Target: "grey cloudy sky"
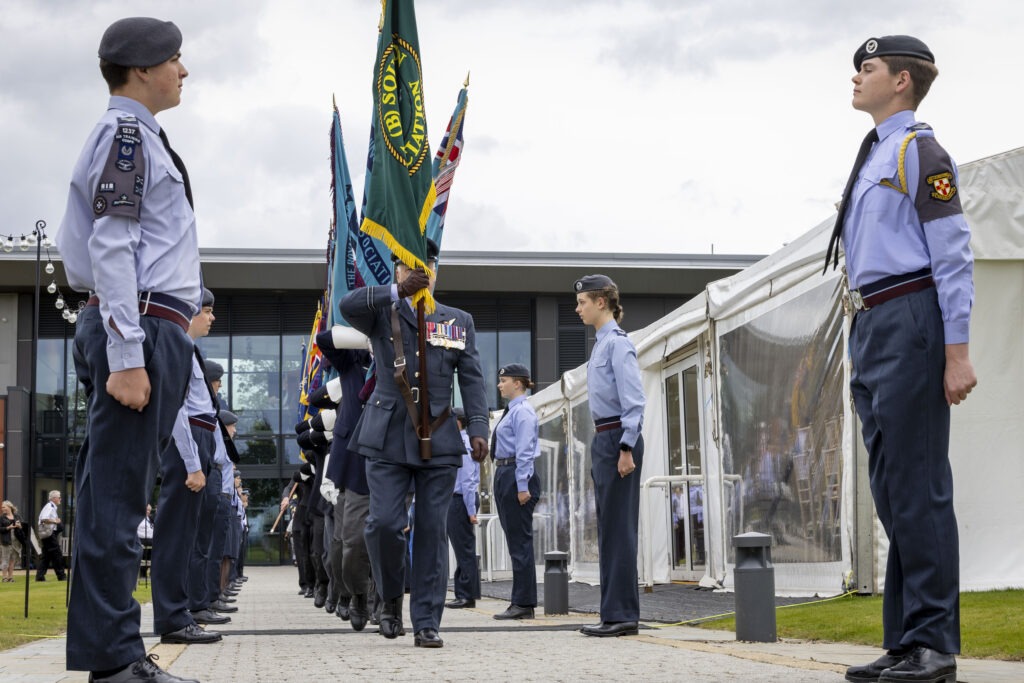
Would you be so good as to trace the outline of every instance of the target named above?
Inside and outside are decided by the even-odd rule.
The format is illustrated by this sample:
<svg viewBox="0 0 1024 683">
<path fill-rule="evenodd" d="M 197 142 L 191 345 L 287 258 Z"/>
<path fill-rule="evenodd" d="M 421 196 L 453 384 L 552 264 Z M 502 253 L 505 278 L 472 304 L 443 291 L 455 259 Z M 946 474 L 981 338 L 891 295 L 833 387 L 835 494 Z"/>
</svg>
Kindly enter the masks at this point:
<svg viewBox="0 0 1024 683">
<path fill-rule="evenodd" d="M 1020 37 L 1024 28 L 1024 4 L 1000 0 L 879 2 L 787 0 L 419 0 L 417 9 L 431 147 L 438 146 L 467 70 L 472 70 L 463 161 L 453 187 L 443 248 L 469 250 L 709 253 L 769 253 L 832 214 L 869 117 L 850 108 L 853 51 L 866 37 L 907 32 L 923 38 L 936 54 L 940 75 L 919 113 L 960 163 L 1020 147 Z M 332 94 L 339 105 L 357 198 L 361 192 L 371 109 L 371 79 L 380 6 L 376 0 L 68 1 L 3 0 L 0 12 L 0 233 L 27 233 L 38 218 L 59 226 L 71 169 L 88 132 L 105 109 L 107 94 L 97 68 L 96 49 L 105 26 L 121 16 L 147 15 L 174 20 L 184 32 L 183 61 L 191 73 L 185 82 L 182 105 L 157 117 L 190 168 L 202 247 L 323 247 L 330 218 L 329 130 Z"/>
</svg>

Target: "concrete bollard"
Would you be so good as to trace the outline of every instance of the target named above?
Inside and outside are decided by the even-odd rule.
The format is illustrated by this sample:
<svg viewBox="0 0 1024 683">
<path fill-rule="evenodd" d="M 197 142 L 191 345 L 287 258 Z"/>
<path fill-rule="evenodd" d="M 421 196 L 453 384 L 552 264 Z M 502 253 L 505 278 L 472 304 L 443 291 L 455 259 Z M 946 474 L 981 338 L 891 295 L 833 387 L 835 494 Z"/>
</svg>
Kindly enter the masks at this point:
<svg viewBox="0 0 1024 683">
<path fill-rule="evenodd" d="M 774 599 L 774 571 L 770 554 L 771 538 L 768 534 L 750 532 L 733 537 L 736 563 L 735 570 L 736 637 L 738 641 L 773 642 L 777 641 Z"/>
<path fill-rule="evenodd" d="M 568 553 L 559 551 L 545 552 L 544 593 L 544 615 L 561 614 L 568 614 L 568 571 L 567 567 Z"/>
</svg>

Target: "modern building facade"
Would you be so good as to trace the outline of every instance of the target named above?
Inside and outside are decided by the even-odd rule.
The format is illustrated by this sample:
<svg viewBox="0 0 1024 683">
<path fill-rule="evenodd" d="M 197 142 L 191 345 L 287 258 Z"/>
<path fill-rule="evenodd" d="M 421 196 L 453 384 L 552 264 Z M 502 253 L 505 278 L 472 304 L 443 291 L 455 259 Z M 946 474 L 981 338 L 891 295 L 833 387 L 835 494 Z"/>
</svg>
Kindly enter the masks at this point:
<svg viewBox="0 0 1024 683">
<path fill-rule="evenodd" d="M 317 250 L 202 249 L 205 284 L 216 293 L 215 321 L 210 336 L 199 342 L 205 354 L 226 367 L 221 396 L 240 419 L 237 440 L 245 486 L 250 489 L 250 563 L 288 561 L 281 535 L 268 535 L 285 484 L 300 461 L 293 428 L 298 418 L 299 377 L 316 307 L 326 281 L 325 253 Z M 624 294 L 626 331 L 638 330 L 682 305 L 711 282 L 734 274 L 762 258 L 754 255 L 707 255 L 444 252 L 436 293 L 441 302 L 467 310 L 474 316 L 484 375 L 496 379 L 498 366 L 517 361 L 531 366 L 539 390 L 559 380 L 562 373 L 585 363 L 594 335 L 576 316 L 572 283 L 583 274 L 602 272 L 616 281 Z M 24 510 L 37 510 L 51 489 L 64 490 L 65 519 L 73 519 L 73 472 L 85 425 L 85 397 L 76 381 L 72 354 L 74 330 L 55 307 L 56 296 L 45 289 L 50 282 L 67 283 L 57 253 L 51 248 L 49 256 L 42 254 L 41 265 L 51 258 L 56 270 L 51 276 L 39 269 L 35 251 L 0 253 L 0 444 L 0 499 L 9 498 Z M 84 297 L 63 286 L 60 293 L 73 310 Z M 488 399 L 492 410 L 500 407 L 497 389 L 493 384 Z M 38 322 L 34 313 L 34 291 L 40 292 Z M 30 429 L 30 413 L 34 415 L 35 429 Z"/>
</svg>

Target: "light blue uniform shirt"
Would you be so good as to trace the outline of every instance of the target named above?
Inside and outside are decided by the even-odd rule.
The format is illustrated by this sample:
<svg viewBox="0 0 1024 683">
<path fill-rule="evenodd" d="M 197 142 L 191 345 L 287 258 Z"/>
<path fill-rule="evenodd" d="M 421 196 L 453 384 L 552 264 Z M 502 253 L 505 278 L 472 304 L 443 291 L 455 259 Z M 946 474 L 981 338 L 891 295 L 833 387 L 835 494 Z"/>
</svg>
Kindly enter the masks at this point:
<svg viewBox="0 0 1024 683">
<path fill-rule="evenodd" d="M 222 435 L 218 426 L 218 430 L 214 432 L 216 445 L 213 461 L 215 465 L 219 465 L 222 475 L 221 493 L 227 495 L 233 495 L 234 489 L 234 466 L 227 454 Z"/>
<path fill-rule="evenodd" d="M 139 325 L 138 292 L 157 292 L 173 296 L 191 305 L 197 313 L 201 299 L 200 268 L 195 216 L 186 198 L 183 179 L 166 150 L 159 136 L 160 127 L 152 113 L 138 101 L 125 97 L 111 96 L 107 111 L 89 136 L 73 171 L 66 209 L 56 240 L 71 288 L 78 291 L 93 291 L 99 296 L 101 316 L 108 336 L 107 355 L 111 372 L 145 366 L 142 347 L 145 335 Z M 122 215 L 106 215 L 96 218 L 93 202 L 106 200 L 99 183 L 106 169 L 120 118 L 137 118 L 145 161 L 141 198 L 129 198 L 141 202 L 139 220 Z"/>
<path fill-rule="evenodd" d="M 499 422 L 495 430 L 497 435 L 495 458 L 516 458 L 516 471 L 517 491 L 527 493 L 529 481 L 534 472 L 534 461 L 539 454 L 538 431 L 538 420 L 534 409 L 523 394 L 508 403 L 509 410 Z"/>
<path fill-rule="evenodd" d="M 905 153 L 906 193 L 901 192 L 898 165 L 901 146 L 916 124 L 914 111 L 897 112 L 877 126 L 879 141 L 874 146 L 860 172 L 851 194 L 843 230 L 846 264 L 851 290 L 887 277 L 931 268 L 944 324 L 945 344 L 967 343 L 969 339 L 969 325 L 973 296 L 973 257 L 969 244 L 970 232 L 961 210 L 956 166 L 935 140 L 931 129 L 916 131 L 918 136 L 909 142 Z M 941 176 L 948 173 L 953 177 L 947 180 L 957 192 L 949 196 L 933 186 L 933 182 L 943 183 Z"/>
<path fill-rule="evenodd" d="M 618 416 L 622 422 L 623 434 L 620 443 L 632 448 L 638 439 L 642 428 L 645 401 L 635 347 L 626 334 L 613 319 L 597 330 L 595 343 L 588 363 L 587 380 L 590 411 L 594 421 Z"/>
<path fill-rule="evenodd" d="M 172 432 L 172 436 L 184 462 L 187 472 L 191 473 L 201 469 L 198 447 L 193 438 L 189 421 L 189 416 L 213 416 L 215 412 L 206 380 L 197 358 L 193 354 L 192 361 L 192 372 L 190 376 L 185 402 L 178 414 Z"/>
<path fill-rule="evenodd" d="M 461 435 L 467 451 L 463 454 L 462 465 L 457 471 L 455 484 L 453 493 L 463 496 L 463 501 L 469 517 L 477 513 L 476 500 L 480 479 L 479 464 L 471 458 L 471 447 L 468 435 L 465 430 L 461 430 Z"/>
</svg>

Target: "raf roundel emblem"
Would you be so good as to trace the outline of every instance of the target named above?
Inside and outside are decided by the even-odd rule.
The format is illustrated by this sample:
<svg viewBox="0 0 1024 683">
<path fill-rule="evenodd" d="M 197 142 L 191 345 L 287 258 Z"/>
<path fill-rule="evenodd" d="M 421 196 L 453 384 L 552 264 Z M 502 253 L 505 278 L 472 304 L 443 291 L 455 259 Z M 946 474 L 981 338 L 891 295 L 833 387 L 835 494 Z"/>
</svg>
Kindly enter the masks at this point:
<svg viewBox="0 0 1024 683">
<path fill-rule="evenodd" d="M 926 182 L 931 185 L 932 189 L 930 195 L 934 198 L 943 201 L 949 201 L 955 196 L 957 189 L 953 182 L 953 177 L 951 172 L 945 172 L 927 177 Z"/>
<path fill-rule="evenodd" d="M 872 54 L 876 52 L 878 48 L 878 42 L 874 39 L 869 39 L 865 45 L 865 50 L 868 54 Z"/>
</svg>

